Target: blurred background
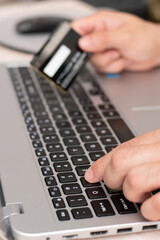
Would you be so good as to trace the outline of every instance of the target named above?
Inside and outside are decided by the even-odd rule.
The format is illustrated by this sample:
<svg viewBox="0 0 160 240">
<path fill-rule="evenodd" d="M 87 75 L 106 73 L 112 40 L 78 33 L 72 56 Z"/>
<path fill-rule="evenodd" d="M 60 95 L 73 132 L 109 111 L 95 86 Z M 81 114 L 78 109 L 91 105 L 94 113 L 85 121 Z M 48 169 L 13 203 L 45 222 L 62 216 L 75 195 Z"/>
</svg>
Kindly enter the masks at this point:
<svg viewBox="0 0 160 240">
<path fill-rule="evenodd" d="M 153 20 L 156 21 L 160 21 L 160 0 L 80 0 L 80 1 L 88 3 L 98 8 L 113 8 L 118 10 L 135 14 L 145 19 Z M 35 2 L 46 1 L 44 0 L 0 0 L 0 5 L 4 4 L 18 2 Z M 55 0 L 51 0 L 49 1 L 53 1 Z M 77 0 L 72 0 L 75 1 Z M 58 0 L 60 1 L 62 0 Z"/>
<path fill-rule="evenodd" d="M 2 45 L 13 49 L 22 51 L 28 53 L 33 53 L 37 52 L 40 47 L 45 42 L 48 37 L 48 33 L 54 30 L 57 25 L 62 21 L 66 20 L 70 20 L 84 16 L 88 15 L 100 9 L 106 9 L 108 8 L 122 11 L 134 14 L 142 18 L 147 20 L 156 22 L 160 22 L 160 0 L 0 0 L 0 45 Z M 6 8 L 8 8 L 6 18 L 1 18 Z"/>
<path fill-rule="evenodd" d="M 150 0 L 81 0 L 99 8 L 109 7 L 110 8 L 114 8 L 119 10 L 128 12 L 133 13 L 142 17 L 146 19 L 147 17 L 148 19 L 148 11 L 147 13 L 148 4 Z M 0 0 L 1 5 L 2 4 L 6 4 L 8 3 L 22 1 L 22 2 L 36 1 L 46 1 L 44 0 Z M 53 1 L 55 0 L 50 0 Z M 74 1 L 76 0 L 72 0 Z"/>
<path fill-rule="evenodd" d="M 149 0 L 83 0 L 86 2 L 90 4 L 92 4 L 97 7 L 107 7 L 116 9 L 122 11 L 133 13 L 140 16 L 144 18 L 148 18 L 148 14 L 147 11 Z"/>
</svg>

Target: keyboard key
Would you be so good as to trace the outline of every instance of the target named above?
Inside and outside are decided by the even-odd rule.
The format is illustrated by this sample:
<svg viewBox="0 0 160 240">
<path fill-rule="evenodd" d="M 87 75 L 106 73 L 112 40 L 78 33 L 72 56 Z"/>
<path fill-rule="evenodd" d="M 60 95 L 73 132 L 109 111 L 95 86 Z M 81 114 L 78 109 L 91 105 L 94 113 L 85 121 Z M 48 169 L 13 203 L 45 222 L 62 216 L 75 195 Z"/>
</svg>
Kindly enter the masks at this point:
<svg viewBox="0 0 160 240">
<path fill-rule="evenodd" d="M 59 188 L 54 186 L 55 187 L 49 187 L 49 189 L 48 190 L 51 197 L 57 197 L 61 196 L 61 194 Z"/>
<path fill-rule="evenodd" d="M 44 81 L 40 83 L 42 91 L 44 92 L 42 93 L 51 93 L 52 95 L 53 97 L 54 95 L 54 93 L 52 89 L 50 84 L 48 83 L 44 83 Z"/>
<path fill-rule="evenodd" d="M 101 104 L 99 105 L 99 109 L 104 110 L 102 111 L 107 110 L 107 111 L 110 110 L 114 110 L 114 109 L 113 105 L 109 103 L 104 103 L 106 104 Z"/>
<path fill-rule="evenodd" d="M 31 116 L 27 116 L 25 119 L 25 122 L 28 126 L 28 124 L 33 123 L 33 118 Z"/>
<path fill-rule="evenodd" d="M 87 151 L 91 152 L 92 151 L 97 151 L 102 150 L 102 149 L 99 143 L 95 142 L 91 142 L 93 143 L 86 143 L 85 145 L 85 149 L 86 147 Z"/>
<path fill-rule="evenodd" d="M 104 111 L 103 114 L 106 118 L 109 118 L 112 117 L 110 118 L 114 117 L 118 117 L 119 115 L 120 114 L 116 111 L 115 110 L 111 111 Z"/>
<path fill-rule="evenodd" d="M 71 129 L 62 129 L 64 130 L 60 130 L 60 135 L 63 137 L 70 137 L 75 136 L 75 134 L 73 130 Z"/>
<path fill-rule="evenodd" d="M 29 109 L 26 108 L 23 112 L 23 116 L 26 118 L 29 116 L 31 116 Z"/>
<path fill-rule="evenodd" d="M 59 220 L 62 221 L 70 220 L 70 218 L 67 210 L 65 209 L 63 210 L 57 210 L 57 212 L 56 212 Z"/>
<path fill-rule="evenodd" d="M 16 91 L 17 96 L 19 99 L 20 101 L 20 99 L 24 99 L 24 95 L 21 89 L 20 89 Z"/>
<path fill-rule="evenodd" d="M 102 91 L 100 87 L 96 81 L 94 80 L 92 83 L 92 89 L 97 90 L 95 91 L 99 91 L 100 94 Z"/>
<path fill-rule="evenodd" d="M 67 138 L 63 139 L 65 145 L 68 146 L 75 146 L 80 145 L 80 143 L 78 139 L 79 138 L 73 137 L 71 138 Z"/>
<path fill-rule="evenodd" d="M 133 134 L 126 124 L 122 119 L 109 119 L 108 121 L 110 125 L 120 141 L 122 143 L 131 139 L 135 137 L 134 136 Z"/>
<path fill-rule="evenodd" d="M 75 118 L 77 119 L 73 119 L 72 121 L 75 126 L 77 126 L 84 125 L 82 126 L 87 125 L 87 123 L 85 119 L 83 118 Z"/>
<path fill-rule="evenodd" d="M 61 113 L 52 113 L 53 118 L 55 121 L 59 121 L 62 120 L 67 119 L 65 114 Z"/>
<path fill-rule="evenodd" d="M 87 188 L 86 191 L 87 195 L 89 198 L 90 199 L 107 198 L 106 197 L 106 195 L 103 189 L 104 188 L 98 187 L 94 187 L 96 188 Z"/>
<path fill-rule="evenodd" d="M 53 198 L 52 200 L 53 206 L 57 209 L 61 208 L 65 208 L 66 207 L 64 201 L 61 197 L 57 197 L 59 198 Z"/>
<path fill-rule="evenodd" d="M 107 102 L 109 102 L 109 100 L 103 93 L 101 96 L 101 100 L 106 103 Z"/>
<path fill-rule="evenodd" d="M 60 129 L 71 128 L 71 126 L 69 122 L 65 121 L 59 121 L 61 122 L 56 122 L 56 126 Z"/>
<path fill-rule="evenodd" d="M 77 129 L 78 133 L 82 134 L 85 133 L 92 133 L 92 131 L 90 127 L 88 126 L 79 126 L 75 129 Z"/>
<path fill-rule="evenodd" d="M 40 157 L 42 158 L 38 158 L 39 165 L 41 166 L 45 166 L 49 165 L 49 162 L 47 157 Z"/>
<path fill-rule="evenodd" d="M 43 175 L 46 176 L 53 175 L 53 172 L 50 166 L 45 166 L 47 167 L 42 167 L 41 170 Z"/>
<path fill-rule="evenodd" d="M 79 219 L 92 218 L 93 216 L 90 209 L 88 208 L 79 208 L 77 209 L 72 209 L 71 211 L 73 215 L 73 216 L 75 219 Z"/>
<path fill-rule="evenodd" d="M 50 153 L 51 162 L 52 161 L 54 162 L 59 161 L 67 161 L 68 159 L 65 153 L 63 152 L 58 152 L 54 153 Z"/>
<path fill-rule="evenodd" d="M 93 112 L 97 112 L 96 108 L 93 106 L 83 106 L 84 111 L 88 113 Z"/>
<path fill-rule="evenodd" d="M 104 128 L 100 129 L 96 129 L 96 132 L 98 136 L 112 136 L 112 135 L 109 129 L 107 128 Z"/>
<path fill-rule="evenodd" d="M 103 200 L 96 200 L 91 202 L 93 208 L 95 212 L 98 217 L 109 216 L 115 215 L 115 213 L 110 203 L 107 199 Z"/>
<path fill-rule="evenodd" d="M 84 134 L 80 136 L 82 141 L 85 142 L 90 142 L 97 141 L 97 140 L 94 134 Z"/>
<path fill-rule="evenodd" d="M 77 180 L 75 174 L 72 172 L 69 172 L 65 173 L 61 173 L 57 174 L 58 178 L 60 182 L 61 183 L 76 182 Z"/>
<path fill-rule="evenodd" d="M 88 99 L 88 98 L 83 88 L 78 82 L 74 82 L 74 85 L 73 83 L 72 87 L 74 91 L 74 92 L 79 99 Z"/>
<path fill-rule="evenodd" d="M 48 126 L 44 127 L 40 127 L 40 130 L 43 135 L 54 134 L 55 133 L 55 129 L 51 126 Z"/>
<path fill-rule="evenodd" d="M 71 184 L 63 184 L 62 187 L 64 194 L 69 195 L 82 193 L 82 191 L 79 184 L 77 183 L 73 183 Z"/>
<path fill-rule="evenodd" d="M 36 111 L 40 112 L 41 111 L 45 111 L 45 108 L 42 102 L 40 95 L 36 95 L 38 96 L 30 96 L 29 99 L 32 106 L 32 108 L 36 113 Z"/>
<path fill-rule="evenodd" d="M 91 123 L 94 128 L 102 128 L 106 127 L 106 125 L 102 120 L 98 120 L 96 121 L 92 121 Z"/>
<path fill-rule="evenodd" d="M 54 163 L 53 165 L 56 172 L 58 172 L 71 171 L 72 169 L 72 168 L 69 162 L 60 162 L 58 163 Z"/>
<path fill-rule="evenodd" d="M 77 108 L 73 108 L 76 106 L 76 104 L 72 97 L 70 96 L 72 95 L 68 96 L 70 95 L 66 96 L 61 96 L 63 101 L 65 105 L 65 106 L 69 106 L 70 104 L 69 111 Z M 73 104 L 74 107 L 72 108 L 71 108 Z"/>
<path fill-rule="evenodd" d="M 69 111 L 74 110 L 78 110 L 79 109 L 75 103 L 71 102 L 65 102 L 65 108 Z"/>
<path fill-rule="evenodd" d="M 32 140 L 36 140 L 40 138 L 38 133 L 36 132 L 32 132 L 31 134 L 30 132 L 30 137 Z"/>
<path fill-rule="evenodd" d="M 46 156 L 45 150 L 42 148 L 38 148 L 40 149 L 36 149 L 35 152 L 37 156 L 37 157 L 41 157 Z"/>
<path fill-rule="evenodd" d="M 59 138 L 58 137 L 56 134 L 52 134 L 50 135 L 45 135 L 44 134 L 43 139 L 46 143 L 50 143 L 53 142 L 51 143 L 55 142 L 59 142 Z"/>
<path fill-rule="evenodd" d="M 55 104 L 59 104 L 58 100 L 57 100 L 55 96 L 54 102 L 52 99 L 50 99 L 46 100 L 47 103 L 49 107 L 51 107 L 55 105 Z"/>
<path fill-rule="evenodd" d="M 75 146 L 71 147 L 68 147 L 67 149 L 68 153 L 72 156 L 73 155 L 80 155 L 85 153 L 82 147 L 80 146 Z"/>
<path fill-rule="evenodd" d="M 38 125 L 42 127 L 42 126 L 46 126 L 51 125 L 51 120 L 49 118 L 46 118 L 42 119 L 38 119 L 37 121 Z"/>
<path fill-rule="evenodd" d="M 28 125 L 27 128 L 29 132 L 33 132 L 36 131 L 36 127 L 35 127 L 34 123 L 32 123 Z"/>
<path fill-rule="evenodd" d="M 83 106 L 90 105 L 92 105 L 92 102 L 89 98 L 85 99 L 87 98 L 81 99 L 83 98 L 79 99 L 79 103 Z"/>
<path fill-rule="evenodd" d="M 33 96 L 34 97 L 38 96 L 38 94 L 33 84 L 28 84 L 30 85 L 26 85 L 26 89 L 28 96 Z"/>
<path fill-rule="evenodd" d="M 45 177 L 45 181 L 47 186 L 56 186 L 57 184 L 57 182 L 54 176 L 48 176 L 50 177 Z"/>
<path fill-rule="evenodd" d="M 55 114 L 56 113 L 63 113 L 63 111 L 61 107 L 59 107 L 61 106 L 56 104 L 51 106 L 50 105 L 50 109 L 51 113 Z"/>
<path fill-rule="evenodd" d="M 103 145 L 118 145 L 118 143 L 114 137 L 110 136 L 106 137 L 103 137 L 100 139 Z"/>
<path fill-rule="evenodd" d="M 46 100 L 50 100 L 54 101 L 55 97 L 53 93 L 53 92 L 49 93 L 45 93 L 44 95 L 46 99 Z"/>
<path fill-rule="evenodd" d="M 90 89 L 89 92 L 91 96 L 96 96 L 100 95 L 100 91 L 99 88 L 93 87 L 95 88 Z"/>
<path fill-rule="evenodd" d="M 63 95 L 63 97 L 60 93 L 63 103 L 64 101 L 65 106 L 69 105 L 67 106 L 69 106 L 70 103 L 69 111 L 75 109 L 76 111 L 76 108 L 73 108 L 76 106 L 75 100 L 73 98 L 68 91 L 68 95 Z M 72 108 L 71 109 L 72 104 L 74 107 Z"/>
<path fill-rule="evenodd" d="M 84 206 L 88 205 L 86 200 L 84 196 L 82 195 L 76 195 L 74 196 L 67 196 L 66 198 L 68 203 L 70 207 L 77 207 Z"/>
<path fill-rule="evenodd" d="M 53 97 L 54 95 L 54 93 L 49 82 L 44 82 L 44 79 L 41 78 L 39 81 L 40 86 L 42 91 L 44 92 L 42 93 L 48 93 L 52 94 Z"/>
<path fill-rule="evenodd" d="M 122 191 L 120 190 L 114 190 L 106 186 L 105 187 L 107 190 L 109 194 L 117 194 L 121 193 L 122 195 Z"/>
<path fill-rule="evenodd" d="M 33 142 L 32 140 L 33 147 L 36 148 L 41 148 L 42 146 L 42 142 L 39 140 L 34 140 Z"/>
<path fill-rule="evenodd" d="M 34 124 L 33 120 L 32 120 L 28 123 L 26 123 L 27 125 L 28 132 L 35 132 L 37 130 Z M 29 119 L 29 117 L 26 118 Z M 31 117 L 31 119 L 32 119 L 32 118 Z"/>
<path fill-rule="evenodd" d="M 62 92 L 58 92 L 64 102 L 64 103 L 69 102 L 74 103 L 74 101 L 72 97 L 69 92 L 64 92 L 66 93 Z"/>
<path fill-rule="evenodd" d="M 72 118 L 81 118 L 83 116 L 81 112 L 78 110 L 74 110 L 76 111 L 69 111 L 69 116 Z"/>
<path fill-rule="evenodd" d="M 102 151 L 98 152 L 93 152 L 89 154 L 90 157 L 92 161 L 95 161 L 104 156 L 106 154 Z"/>
<path fill-rule="evenodd" d="M 82 166 L 76 167 L 77 174 L 80 176 L 84 176 L 85 173 L 90 166 L 91 165 L 84 165 L 86 166 Z"/>
<path fill-rule="evenodd" d="M 48 117 L 48 115 L 46 111 L 35 111 L 35 116 L 38 120 L 40 118 L 44 118 Z"/>
<path fill-rule="evenodd" d="M 82 184 L 85 188 L 88 187 L 100 186 L 101 185 L 100 182 L 94 183 L 90 183 L 86 181 L 84 177 L 81 177 L 80 179 Z"/>
<path fill-rule="evenodd" d="M 22 111 L 26 110 L 27 109 L 28 109 L 27 103 L 26 102 L 22 102 L 20 105 Z"/>
<path fill-rule="evenodd" d="M 115 195 L 111 196 L 111 198 L 119 214 L 127 214 L 136 213 L 137 211 L 133 203 L 129 201 L 125 198 L 123 194 L 119 195 Z"/>
<path fill-rule="evenodd" d="M 72 157 L 71 158 L 71 159 L 74 165 L 78 166 L 79 165 L 85 165 L 86 163 L 86 165 L 90 163 L 86 156 L 74 156 Z"/>
<path fill-rule="evenodd" d="M 36 103 L 40 105 L 42 105 L 42 101 L 41 101 L 40 97 L 30 97 L 29 99 L 32 105 Z"/>
<path fill-rule="evenodd" d="M 50 153 L 51 152 L 63 151 L 63 147 L 62 147 L 61 143 L 48 143 L 50 144 L 46 144 L 47 149 Z"/>
<path fill-rule="evenodd" d="M 101 116 L 97 113 L 88 113 L 87 115 L 88 119 L 93 120 L 97 119 L 101 119 Z"/>
</svg>

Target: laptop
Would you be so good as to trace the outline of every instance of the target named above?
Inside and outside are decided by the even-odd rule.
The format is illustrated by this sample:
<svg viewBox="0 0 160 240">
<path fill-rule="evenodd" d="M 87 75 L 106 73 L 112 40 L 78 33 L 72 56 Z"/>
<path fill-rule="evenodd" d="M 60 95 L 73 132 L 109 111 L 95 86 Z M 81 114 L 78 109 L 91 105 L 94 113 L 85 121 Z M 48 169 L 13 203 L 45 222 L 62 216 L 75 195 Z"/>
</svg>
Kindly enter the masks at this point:
<svg viewBox="0 0 160 240">
<path fill-rule="evenodd" d="M 128 201 L 121 191 L 117 191 L 107 188 L 103 182 L 92 184 L 85 181 L 84 174 L 90 165 L 99 158 L 113 149 L 119 144 L 145 132 L 159 127 L 160 117 L 159 81 L 160 69 L 156 69 L 147 73 L 125 73 L 117 75 L 98 76 L 89 64 L 84 67 L 67 93 L 63 93 L 39 75 L 27 64 L 15 64 L 0 65 L 1 86 L 0 91 L 0 107 L 1 111 L 0 138 L 1 145 L 0 152 L 0 202 L 1 206 L 0 213 L 0 227 L 7 239 L 25 240 L 29 239 L 46 240 L 76 239 L 133 233 L 160 229 L 160 222 L 149 222 L 142 217 L 139 205 Z"/>
</svg>

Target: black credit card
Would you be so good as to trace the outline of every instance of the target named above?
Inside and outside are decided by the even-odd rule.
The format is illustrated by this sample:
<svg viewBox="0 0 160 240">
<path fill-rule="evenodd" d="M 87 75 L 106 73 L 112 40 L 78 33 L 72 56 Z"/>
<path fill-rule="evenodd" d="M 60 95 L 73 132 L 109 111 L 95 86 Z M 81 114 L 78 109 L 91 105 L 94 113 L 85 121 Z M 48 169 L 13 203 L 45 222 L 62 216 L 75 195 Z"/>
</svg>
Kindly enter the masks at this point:
<svg viewBox="0 0 160 240">
<path fill-rule="evenodd" d="M 78 41 L 81 36 L 73 30 L 70 26 L 69 22 L 64 22 L 59 25 L 57 29 L 51 34 L 49 38 L 37 54 L 36 54 L 31 62 L 31 66 L 40 73 L 44 77 L 51 81 L 64 90 L 68 89 L 82 67 L 89 58 L 90 54 L 83 51 L 78 47 Z"/>
</svg>

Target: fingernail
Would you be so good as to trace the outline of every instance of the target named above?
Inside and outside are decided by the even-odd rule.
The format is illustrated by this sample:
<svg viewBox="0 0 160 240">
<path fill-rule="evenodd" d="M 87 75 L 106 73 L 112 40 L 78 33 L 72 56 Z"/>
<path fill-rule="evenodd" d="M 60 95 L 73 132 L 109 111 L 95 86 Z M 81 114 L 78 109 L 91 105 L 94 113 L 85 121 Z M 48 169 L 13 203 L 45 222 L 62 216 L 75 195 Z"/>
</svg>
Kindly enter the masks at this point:
<svg viewBox="0 0 160 240">
<path fill-rule="evenodd" d="M 82 37 L 79 41 L 79 43 L 80 47 L 85 48 L 86 48 L 90 47 L 92 43 L 89 37 Z"/>
<path fill-rule="evenodd" d="M 86 171 L 85 175 L 85 179 L 89 182 L 93 182 L 92 181 L 94 178 L 94 173 L 92 169 L 92 167 L 91 167 Z"/>
</svg>

